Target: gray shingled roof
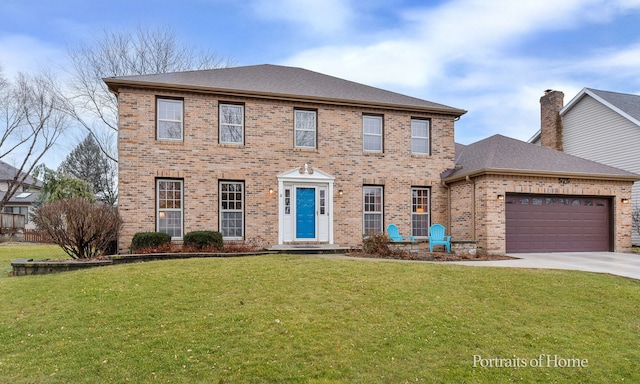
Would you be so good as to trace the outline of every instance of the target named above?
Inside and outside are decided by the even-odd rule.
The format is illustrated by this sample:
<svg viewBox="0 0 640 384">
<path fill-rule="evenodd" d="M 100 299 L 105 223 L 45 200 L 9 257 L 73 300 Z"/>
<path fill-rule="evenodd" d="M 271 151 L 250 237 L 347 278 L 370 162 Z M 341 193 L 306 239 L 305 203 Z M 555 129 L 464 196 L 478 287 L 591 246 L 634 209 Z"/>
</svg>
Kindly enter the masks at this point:
<svg viewBox="0 0 640 384">
<path fill-rule="evenodd" d="M 456 153 L 456 170 L 443 174 L 444 181 L 448 182 L 471 176 L 487 173 L 520 174 L 529 175 L 551 175 L 559 177 L 583 177 L 592 179 L 635 180 L 640 180 L 640 175 L 629 172 L 588 160 L 500 135 L 495 135 L 464 147 L 456 146 L 456 150 L 461 149 L 461 151 Z"/>
<path fill-rule="evenodd" d="M 627 94 L 586 88 L 613 106 L 637 120 L 640 121 L 640 95 Z"/>
<path fill-rule="evenodd" d="M 4 182 L 7 181 L 13 180 L 17 173 L 18 169 L 0 160 L 0 181 Z M 35 184 L 35 186 L 40 187 L 42 184 L 42 182 L 38 180 L 34 180 L 30 175 L 25 178 L 24 184 L 31 186 Z"/>
<path fill-rule="evenodd" d="M 117 92 L 119 87 L 129 85 L 219 92 L 234 95 L 273 97 L 287 99 L 296 99 L 312 101 L 319 100 L 327 102 L 364 105 L 369 104 L 379 106 L 398 107 L 438 112 L 460 116 L 467 111 L 440 104 L 369 86 L 300 68 L 265 64 L 260 65 L 146 75 L 128 76 L 103 79 L 112 91 Z"/>
</svg>

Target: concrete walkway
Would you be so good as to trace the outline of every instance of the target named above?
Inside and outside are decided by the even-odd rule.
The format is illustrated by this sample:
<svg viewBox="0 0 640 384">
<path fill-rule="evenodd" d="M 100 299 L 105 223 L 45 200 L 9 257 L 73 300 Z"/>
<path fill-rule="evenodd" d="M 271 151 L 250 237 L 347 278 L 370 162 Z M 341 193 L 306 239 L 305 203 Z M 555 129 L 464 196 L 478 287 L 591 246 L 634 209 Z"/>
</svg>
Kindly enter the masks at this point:
<svg viewBox="0 0 640 384">
<path fill-rule="evenodd" d="M 471 261 L 449 262 L 455 264 L 474 266 L 509 267 L 524 268 L 537 268 L 571 270 L 575 270 L 611 274 L 640 280 L 640 254 L 626 253 L 602 252 L 569 252 L 567 253 L 539 253 L 509 254 L 508 256 L 518 258 L 511 260 L 479 261 Z"/>
</svg>

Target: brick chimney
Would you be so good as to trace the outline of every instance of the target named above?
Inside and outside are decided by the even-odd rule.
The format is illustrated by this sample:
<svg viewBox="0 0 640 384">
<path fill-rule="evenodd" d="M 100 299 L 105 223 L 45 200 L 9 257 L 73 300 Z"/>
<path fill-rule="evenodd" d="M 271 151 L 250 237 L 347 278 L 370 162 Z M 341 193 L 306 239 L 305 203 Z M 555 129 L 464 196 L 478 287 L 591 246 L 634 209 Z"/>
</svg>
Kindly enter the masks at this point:
<svg viewBox="0 0 640 384">
<path fill-rule="evenodd" d="M 563 151 L 563 135 L 562 120 L 559 113 L 563 106 L 564 93 L 560 91 L 546 90 L 544 94 L 540 99 L 541 109 L 541 146 L 561 151 Z"/>
</svg>

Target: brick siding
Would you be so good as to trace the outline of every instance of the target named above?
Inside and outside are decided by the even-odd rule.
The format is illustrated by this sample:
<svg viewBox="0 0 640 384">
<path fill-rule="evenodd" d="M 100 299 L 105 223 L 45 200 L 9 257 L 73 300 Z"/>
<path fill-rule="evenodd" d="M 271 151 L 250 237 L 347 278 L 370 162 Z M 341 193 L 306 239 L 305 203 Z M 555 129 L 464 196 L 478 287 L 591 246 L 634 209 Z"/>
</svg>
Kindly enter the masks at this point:
<svg viewBox="0 0 640 384">
<path fill-rule="evenodd" d="M 629 252 L 631 248 L 631 204 L 621 204 L 622 199 L 630 199 L 632 182 L 626 181 L 571 179 L 569 183 L 562 185 L 556 177 L 485 175 L 474 178 L 469 181 L 459 181 L 451 184 L 451 194 L 456 197 L 451 200 L 451 232 L 453 239 L 478 240 L 478 252 L 497 254 L 504 254 L 506 249 L 505 226 L 505 202 L 497 199 L 498 194 L 517 193 L 592 196 L 612 197 L 613 213 L 613 244 L 615 252 Z M 475 216 L 475 226 L 471 226 L 471 218 Z M 475 206 L 470 200 L 475 194 Z"/>
<path fill-rule="evenodd" d="M 334 192 L 334 242 L 343 246 L 361 246 L 363 226 L 362 185 L 384 185 L 384 225 L 395 223 L 403 234 L 411 232 L 411 187 L 431 187 L 431 223 L 444 222 L 447 218 L 448 190 L 440 183 L 440 173 L 454 166 L 454 116 L 426 113 L 253 98 L 242 98 L 203 93 L 152 91 L 125 87 L 119 89 L 119 207 L 124 223 L 119 240 L 119 252 L 126 252 L 136 231 L 156 231 L 155 182 L 156 178 L 176 178 L 184 180 L 184 233 L 199 230 L 219 230 L 218 181 L 223 180 L 239 180 L 245 183 L 245 239 L 261 239 L 270 244 L 278 244 L 278 187 L 276 175 L 307 164 L 335 177 Z M 156 96 L 184 97 L 184 140 L 180 142 L 156 141 Z M 222 145 L 218 143 L 218 105 L 225 102 L 245 103 L 244 145 Z M 294 149 L 294 108 L 308 108 L 317 110 L 317 149 Z M 362 114 L 380 114 L 384 116 L 384 153 L 363 153 Z M 413 117 L 431 119 L 431 155 L 411 155 L 411 121 Z M 343 196 L 337 195 L 337 190 L 343 190 Z M 270 187 L 277 193 L 269 194 Z"/>
</svg>

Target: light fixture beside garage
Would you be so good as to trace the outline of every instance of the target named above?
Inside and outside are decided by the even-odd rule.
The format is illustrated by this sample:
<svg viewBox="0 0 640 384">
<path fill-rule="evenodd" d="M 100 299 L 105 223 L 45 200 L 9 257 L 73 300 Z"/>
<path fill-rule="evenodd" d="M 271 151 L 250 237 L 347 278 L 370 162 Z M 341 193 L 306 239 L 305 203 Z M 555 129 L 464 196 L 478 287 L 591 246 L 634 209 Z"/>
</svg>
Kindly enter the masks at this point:
<svg viewBox="0 0 640 384">
<path fill-rule="evenodd" d="M 497 200 L 501 201 L 504 200 L 504 195 L 502 194 L 498 194 L 497 196 Z"/>
<path fill-rule="evenodd" d="M 622 204 L 627 204 L 631 201 L 627 198 L 622 198 L 621 201 Z"/>
</svg>

